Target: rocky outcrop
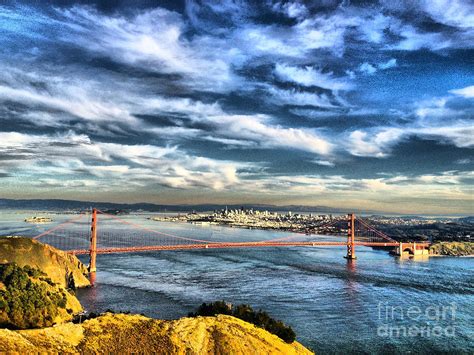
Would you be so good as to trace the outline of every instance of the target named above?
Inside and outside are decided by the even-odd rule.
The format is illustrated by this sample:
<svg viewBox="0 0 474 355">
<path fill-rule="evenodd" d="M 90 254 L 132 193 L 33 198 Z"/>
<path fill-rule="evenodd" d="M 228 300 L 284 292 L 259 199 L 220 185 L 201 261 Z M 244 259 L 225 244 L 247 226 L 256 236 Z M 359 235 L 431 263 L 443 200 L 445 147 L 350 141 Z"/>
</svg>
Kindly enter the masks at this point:
<svg viewBox="0 0 474 355">
<path fill-rule="evenodd" d="M 75 287 L 82 287 L 91 286 L 87 275 L 87 268 L 74 256 L 66 253 L 53 247 L 36 241 L 30 238 L 16 237 L 0 237 L 0 264 L 15 263 L 22 267 L 27 265 L 31 267 L 36 268 L 47 274 L 51 280 L 65 288 L 69 288 L 73 283 Z"/>
<path fill-rule="evenodd" d="M 470 256 L 474 255 L 474 242 L 439 242 L 430 246 L 429 251 L 431 255 L 450 256 Z"/>
<path fill-rule="evenodd" d="M 251 324 L 230 316 L 220 315 L 213 317 L 184 318 L 171 321 L 156 320 L 137 315 L 112 314 L 108 313 L 97 318 L 86 321 L 81 324 L 68 323 L 45 329 L 16 331 L 0 330 L 0 352 L 14 352 L 25 353 L 30 352 L 93 353 L 156 353 L 179 354 L 310 354 L 312 353 L 296 341 L 289 345 L 276 336 Z"/>
</svg>

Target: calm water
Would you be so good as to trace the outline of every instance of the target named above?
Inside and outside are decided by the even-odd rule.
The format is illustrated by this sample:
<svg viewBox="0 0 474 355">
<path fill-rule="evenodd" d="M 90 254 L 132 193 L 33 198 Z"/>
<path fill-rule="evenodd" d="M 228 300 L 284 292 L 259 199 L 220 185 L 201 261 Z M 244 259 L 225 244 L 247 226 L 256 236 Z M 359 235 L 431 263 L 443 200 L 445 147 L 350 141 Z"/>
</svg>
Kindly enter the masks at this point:
<svg viewBox="0 0 474 355">
<path fill-rule="evenodd" d="M 300 342 L 319 353 L 396 353 L 400 352 L 423 353 L 443 352 L 458 353 L 472 353 L 474 342 L 474 258 L 432 258 L 424 260 L 407 260 L 389 256 L 387 252 L 358 246 L 356 262 L 348 264 L 344 257 L 344 248 L 323 247 L 299 248 L 273 249 L 171 251 L 99 256 L 96 288 L 78 291 L 80 302 L 90 311 L 102 311 L 108 308 L 139 313 L 158 318 L 170 319 L 184 316 L 203 302 L 223 299 L 233 303 L 246 303 L 265 310 L 293 327 Z M 226 227 L 163 223 L 148 221 L 144 215 L 125 217 L 136 223 L 179 235 L 205 239 L 216 238 L 223 240 L 259 240 L 277 238 L 289 233 L 235 229 Z M 0 212 L 0 235 L 16 234 L 33 235 L 47 226 L 31 226 L 21 221 L 32 213 Z M 57 221 L 65 220 L 71 216 L 52 216 Z M 101 223 L 102 232 L 108 229 L 107 223 Z"/>
</svg>

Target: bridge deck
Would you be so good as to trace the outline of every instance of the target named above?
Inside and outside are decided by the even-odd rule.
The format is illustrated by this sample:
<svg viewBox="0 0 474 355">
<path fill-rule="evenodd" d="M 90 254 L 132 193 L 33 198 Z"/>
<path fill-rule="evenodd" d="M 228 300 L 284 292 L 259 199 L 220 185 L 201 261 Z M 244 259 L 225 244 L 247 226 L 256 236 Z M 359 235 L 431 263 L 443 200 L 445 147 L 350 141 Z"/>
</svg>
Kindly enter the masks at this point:
<svg viewBox="0 0 474 355">
<path fill-rule="evenodd" d="M 170 250 L 182 250 L 205 249 L 241 248 L 281 247 L 315 246 L 347 246 L 347 242 L 231 242 L 227 243 L 190 244 L 174 245 L 130 247 L 98 248 L 97 250 L 97 254 L 105 254 L 131 252 L 151 251 Z M 383 247 L 394 247 L 399 246 L 399 243 L 393 242 L 356 242 L 354 246 Z M 70 254 L 81 255 L 90 253 L 90 249 L 81 249 L 65 251 Z M 417 243 L 417 245 L 427 247 L 430 243 Z"/>
</svg>

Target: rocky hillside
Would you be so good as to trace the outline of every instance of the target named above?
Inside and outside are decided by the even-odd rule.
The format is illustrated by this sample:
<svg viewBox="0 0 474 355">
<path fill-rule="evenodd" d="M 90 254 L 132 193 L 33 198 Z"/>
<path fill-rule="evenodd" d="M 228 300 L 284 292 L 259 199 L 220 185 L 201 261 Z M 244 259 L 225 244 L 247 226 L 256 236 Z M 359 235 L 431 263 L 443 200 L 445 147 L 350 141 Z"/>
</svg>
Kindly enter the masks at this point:
<svg viewBox="0 0 474 355">
<path fill-rule="evenodd" d="M 439 242 L 430 246 L 429 250 L 431 255 L 457 256 L 467 256 L 474 255 L 474 242 Z"/>
<path fill-rule="evenodd" d="M 87 354 L 100 352 L 115 353 L 131 353 L 218 354 L 312 354 L 309 350 L 298 343 L 287 344 L 278 337 L 248 323 L 231 316 L 221 315 L 210 317 L 184 318 L 172 321 L 156 320 L 137 315 L 112 314 L 108 313 L 97 318 L 86 321 L 81 324 L 68 323 L 45 329 L 16 331 L 0 330 L 0 352 L 17 352 L 21 353 L 34 352 L 82 353 Z"/>
<path fill-rule="evenodd" d="M 74 314 L 82 311 L 81 305 L 75 296 L 59 285 L 54 283 L 50 278 L 39 270 L 27 266 L 21 267 L 14 263 L 0 264 L 0 327 L 15 329 L 25 329 L 45 327 L 51 326 L 55 324 L 71 320 Z"/>
<path fill-rule="evenodd" d="M 82 287 L 91 286 L 87 276 L 87 269 L 76 257 L 65 253 L 48 245 L 43 244 L 29 238 L 21 237 L 0 237 L 0 264 L 11 263 L 15 263 L 22 267 L 26 265 L 40 270 L 45 273 L 54 282 L 66 288 L 71 286 L 72 281 L 75 287 Z"/>
</svg>

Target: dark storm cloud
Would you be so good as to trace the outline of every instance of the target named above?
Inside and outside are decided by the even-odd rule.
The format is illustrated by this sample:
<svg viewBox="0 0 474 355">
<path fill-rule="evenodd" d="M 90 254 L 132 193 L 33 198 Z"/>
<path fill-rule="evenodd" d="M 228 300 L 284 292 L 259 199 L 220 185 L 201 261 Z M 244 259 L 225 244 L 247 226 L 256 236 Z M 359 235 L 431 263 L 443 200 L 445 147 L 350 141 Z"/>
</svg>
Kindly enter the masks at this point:
<svg viewBox="0 0 474 355">
<path fill-rule="evenodd" d="M 188 1 L 178 2 L 76 1 L 10 2 L 0 7 L 0 133 L 4 134 L 0 147 L 3 159 L 10 157 L 8 170 L 42 178 L 35 188 L 69 186 L 86 191 L 111 176 L 126 176 L 132 186 L 194 189 L 206 178 L 205 188 L 220 191 L 274 193 L 284 188 L 298 196 L 305 189 L 315 195 L 352 189 L 376 194 L 409 179 L 415 186 L 426 180 L 435 194 L 438 185 L 466 185 L 470 165 L 455 163 L 467 160 L 474 144 L 472 124 L 473 92 L 472 50 L 474 34 L 473 7 L 468 1 L 371 2 L 355 1 Z M 55 157 L 54 163 L 44 165 L 45 150 Z M 458 199 L 457 189 L 440 192 Z M 111 147 L 127 154 L 110 154 Z M 19 156 L 28 158 L 29 168 Z M 152 161 L 167 168 L 155 168 Z M 65 183 L 74 178 L 77 184 Z M 112 197 L 117 188 L 108 191 Z"/>
</svg>

